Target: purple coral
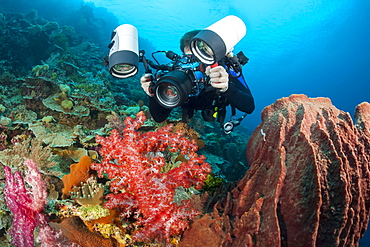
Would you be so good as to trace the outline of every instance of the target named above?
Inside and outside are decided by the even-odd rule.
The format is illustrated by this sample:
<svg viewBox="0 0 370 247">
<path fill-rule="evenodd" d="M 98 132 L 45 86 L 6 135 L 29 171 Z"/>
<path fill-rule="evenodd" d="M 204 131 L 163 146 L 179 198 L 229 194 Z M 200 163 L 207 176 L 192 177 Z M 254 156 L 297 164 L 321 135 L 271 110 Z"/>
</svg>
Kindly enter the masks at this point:
<svg viewBox="0 0 370 247">
<path fill-rule="evenodd" d="M 47 219 L 45 214 L 42 213 L 47 200 L 46 183 L 42 178 L 36 164 L 31 160 L 26 160 L 24 163 L 28 168 L 25 174 L 25 180 L 30 187 L 26 188 L 24 181 L 20 173 L 17 170 L 13 175 L 9 166 L 5 166 L 4 169 L 6 180 L 6 185 L 4 189 L 4 194 L 5 202 L 12 212 L 13 216 L 13 225 L 9 232 L 12 237 L 12 244 L 16 246 L 21 246 L 30 247 L 34 246 L 34 230 L 36 226 L 40 226 L 39 228 L 40 232 L 38 238 L 37 237 L 38 242 L 43 242 L 43 239 L 48 239 L 48 243 L 54 242 L 54 245 L 49 246 L 59 246 L 57 239 L 61 237 L 61 233 L 56 233 L 47 223 Z"/>
</svg>

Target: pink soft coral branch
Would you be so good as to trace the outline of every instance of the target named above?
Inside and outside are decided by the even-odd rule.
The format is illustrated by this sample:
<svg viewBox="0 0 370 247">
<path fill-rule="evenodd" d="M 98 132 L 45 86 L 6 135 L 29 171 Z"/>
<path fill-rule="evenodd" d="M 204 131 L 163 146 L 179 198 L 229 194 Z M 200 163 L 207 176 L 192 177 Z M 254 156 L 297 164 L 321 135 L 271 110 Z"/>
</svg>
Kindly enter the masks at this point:
<svg viewBox="0 0 370 247">
<path fill-rule="evenodd" d="M 33 239 L 33 232 L 36 226 L 36 211 L 32 210 L 32 199 L 27 196 L 27 191 L 20 173 L 16 171 L 13 176 L 9 167 L 5 165 L 4 169 L 6 180 L 6 185 L 4 189 L 4 196 L 6 204 L 9 207 L 13 214 L 13 223 L 12 227 L 9 232 L 10 236 L 12 236 L 12 244 L 16 246 L 34 246 Z"/>
<path fill-rule="evenodd" d="M 133 238 L 137 241 L 150 241 L 154 239 L 169 240 L 170 236 L 181 233 L 188 225 L 188 220 L 193 218 L 199 213 L 191 208 L 189 202 L 183 201 L 181 205 L 173 203 L 176 188 L 180 186 L 187 188 L 193 186 L 200 188 L 211 170 L 209 164 L 205 162 L 205 156 L 198 156 L 196 143 L 182 136 L 181 132 L 172 132 L 172 126 L 163 127 L 153 132 L 142 133 L 137 130 L 145 121 L 145 113 L 139 112 L 135 120 L 128 116 L 125 121 L 125 128 L 121 133 L 114 129 L 109 137 L 105 138 L 100 136 L 96 137 L 97 142 L 102 146 L 100 153 L 104 158 L 100 164 L 93 164 L 91 168 L 98 171 L 99 176 L 105 173 L 112 179 L 111 188 L 112 194 L 107 195 L 108 201 L 104 204 L 108 208 L 122 208 L 121 216 L 126 217 L 133 215 L 137 218 L 137 224 L 142 227 L 134 233 Z M 166 150 L 173 152 L 179 152 L 189 159 L 184 163 L 167 173 L 160 173 L 161 167 L 166 165 L 164 154 Z"/>
<path fill-rule="evenodd" d="M 13 223 L 9 233 L 12 237 L 12 244 L 16 246 L 29 247 L 34 247 L 34 231 L 35 227 L 39 226 L 39 234 L 37 239 L 41 244 L 41 246 L 62 246 L 62 234 L 55 231 L 52 227 L 48 225 L 46 216 L 43 212 L 47 199 L 46 184 L 42 178 L 37 166 L 32 160 L 26 160 L 24 163 L 28 169 L 25 173 L 25 179 L 23 180 L 21 174 L 17 171 L 13 174 L 8 166 L 4 167 L 6 181 L 6 185 L 4 189 L 4 194 L 5 202 L 12 212 L 13 216 Z M 26 181 L 29 187 L 26 188 L 24 181 Z"/>
</svg>

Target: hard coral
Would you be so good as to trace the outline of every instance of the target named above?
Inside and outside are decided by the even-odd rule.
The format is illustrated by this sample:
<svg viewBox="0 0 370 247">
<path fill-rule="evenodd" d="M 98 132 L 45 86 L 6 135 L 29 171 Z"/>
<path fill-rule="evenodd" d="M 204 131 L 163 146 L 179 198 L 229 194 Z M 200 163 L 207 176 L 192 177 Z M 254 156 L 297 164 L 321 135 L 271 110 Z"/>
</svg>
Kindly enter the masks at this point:
<svg viewBox="0 0 370 247">
<path fill-rule="evenodd" d="M 71 198 L 75 200 L 78 204 L 83 205 L 99 205 L 103 202 L 103 198 L 104 188 L 103 184 L 97 183 L 96 177 L 92 177 L 88 178 L 86 182 L 82 182 L 81 185 L 73 188 L 73 191 L 70 191 Z"/>
<path fill-rule="evenodd" d="M 171 235 L 176 235 L 182 232 L 188 225 L 188 221 L 199 213 L 190 208 L 190 201 L 183 201 L 181 205 L 173 202 L 176 188 L 180 186 L 187 188 L 194 186 L 200 188 L 211 169 L 204 156 L 198 156 L 196 152 L 198 147 L 195 142 L 183 137 L 180 131 L 172 132 L 172 126 L 163 127 L 153 132 L 139 133 L 138 129 L 144 122 L 146 118 L 143 112 L 139 112 L 135 120 L 130 117 L 125 118 L 125 127 L 121 133 L 113 129 L 111 136 L 104 138 L 100 136 L 96 137 L 97 142 L 103 146 L 100 153 L 104 158 L 101 164 L 92 164 L 91 168 L 98 171 L 99 176 L 106 172 L 112 181 L 111 186 L 112 194 L 107 195 L 108 202 L 103 205 L 109 209 L 116 208 L 122 208 L 121 217 L 133 217 L 137 219 L 136 223 L 140 228 L 133 233 L 133 240 L 147 242 L 154 239 L 169 241 Z M 161 168 L 166 165 L 164 152 L 178 152 L 187 157 L 187 161 L 166 173 L 161 173 Z"/>
</svg>

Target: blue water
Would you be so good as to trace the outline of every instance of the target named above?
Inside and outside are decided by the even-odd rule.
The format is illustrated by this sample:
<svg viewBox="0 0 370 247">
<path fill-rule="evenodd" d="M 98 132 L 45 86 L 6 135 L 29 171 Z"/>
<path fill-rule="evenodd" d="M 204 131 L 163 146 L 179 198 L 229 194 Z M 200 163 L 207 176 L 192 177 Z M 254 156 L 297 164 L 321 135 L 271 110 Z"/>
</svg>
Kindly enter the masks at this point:
<svg viewBox="0 0 370 247">
<path fill-rule="evenodd" d="M 105 7 L 116 15 L 122 23 L 128 23 L 137 27 L 140 37 L 150 40 L 158 50 L 171 50 L 179 52 L 179 40 L 184 33 L 190 30 L 206 28 L 216 21 L 230 14 L 239 16 L 247 25 L 247 35 L 235 46 L 235 51 L 242 51 L 250 58 L 250 62 L 244 68 L 244 74 L 255 98 L 257 110 L 244 121 L 252 130 L 260 121 L 260 113 L 263 108 L 279 98 L 288 96 L 292 94 L 302 93 L 312 97 L 329 97 L 337 108 L 349 112 L 353 116 L 356 105 L 364 101 L 370 101 L 370 0 L 339 0 L 333 1 L 311 0 L 288 0 L 284 1 L 268 0 L 251 1 L 247 0 L 220 1 L 216 0 L 203 1 L 199 0 L 173 1 L 167 0 L 147 1 L 92 0 L 95 5 Z"/>
</svg>

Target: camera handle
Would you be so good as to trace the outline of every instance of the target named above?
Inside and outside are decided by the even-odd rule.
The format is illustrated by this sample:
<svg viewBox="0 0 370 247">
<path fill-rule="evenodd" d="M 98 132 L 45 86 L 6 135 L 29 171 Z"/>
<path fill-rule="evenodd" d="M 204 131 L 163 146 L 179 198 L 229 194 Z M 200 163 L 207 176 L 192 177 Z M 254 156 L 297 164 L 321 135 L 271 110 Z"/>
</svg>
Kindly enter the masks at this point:
<svg viewBox="0 0 370 247">
<path fill-rule="evenodd" d="M 150 68 L 149 67 L 148 61 L 144 55 L 145 55 L 145 51 L 144 50 L 140 50 L 139 55 L 139 62 L 142 62 L 144 66 L 145 72 L 147 74 L 152 74 L 152 72 Z"/>
<path fill-rule="evenodd" d="M 236 116 L 232 116 L 230 120 L 224 124 L 222 128 L 223 128 L 225 134 L 230 134 L 236 126 L 240 125 L 241 122 L 248 114 L 245 113 L 245 114 L 240 117 L 241 118 L 235 119 L 234 117 Z"/>
</svg>

